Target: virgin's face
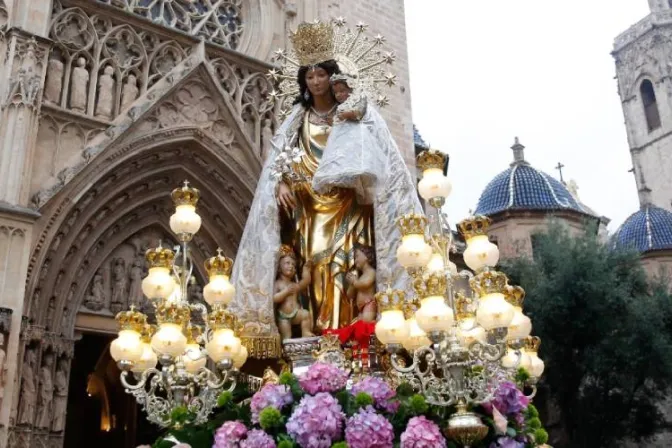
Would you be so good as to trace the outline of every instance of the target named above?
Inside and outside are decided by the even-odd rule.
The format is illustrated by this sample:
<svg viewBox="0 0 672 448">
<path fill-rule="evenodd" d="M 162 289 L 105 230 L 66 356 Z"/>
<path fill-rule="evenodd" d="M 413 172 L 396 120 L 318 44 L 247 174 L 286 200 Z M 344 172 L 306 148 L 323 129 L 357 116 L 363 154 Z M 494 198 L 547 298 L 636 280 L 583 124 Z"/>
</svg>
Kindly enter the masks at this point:
<svg viewBox="0 0 672 448">
<path fill-rule="evenodd" d="M 308 89 L 312 96 L 323 96 L 329 93 L 330 85 L 329 79 L 329 75 L 325 69 L 319 67 L 315 67 L 308 70 L 305 78 Z"/>
<path fill-rule="evenodd" d="M 281 259 L 280 264 L 280 268 L 283 275 L 289 277 L 293 277 L 296 272 L 296 263 L 294 259 L 290 257 L 286 256 Z"/>
</svg>

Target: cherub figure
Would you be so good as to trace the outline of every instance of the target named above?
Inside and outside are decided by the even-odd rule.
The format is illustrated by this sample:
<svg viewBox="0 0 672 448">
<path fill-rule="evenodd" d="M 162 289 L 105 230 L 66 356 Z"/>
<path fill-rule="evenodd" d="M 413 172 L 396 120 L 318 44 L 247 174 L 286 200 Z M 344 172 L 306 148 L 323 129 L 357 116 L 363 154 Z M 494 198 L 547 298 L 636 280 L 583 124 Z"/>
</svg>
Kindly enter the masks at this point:
<svg viewBox="0 0 672 448">
<path fill-rule="evenodd" d="M 301 279 L 295 283 L 297 261 L 296 256 L 292 248 L 287 245 L 281 245 L 279 252 L 280 256 L 278 266 L 278 271 L 274 287 L 274 291 L 273 300 L 277 307 L 277 318 L 279 331 L 283 340 L 291 338 L 291 333 L 292 325 L 301 325 L 301 337 L 310 337 L 314 336 L 311 330 L 312 323 L 309 312 L 301 307 L 298 298 L 300 292 L 304 290 L 310 285 L 312 264 L 308 261 L 303 267 Z"/>
<path fill-rule="evenodd" d="M 356 270 L 349 272 L 346 276 L 346 280 L 348 285 L 346 293 L 350 300 L 355 300 L 358 313 L 358 319 L 364 322 L 375 322 L 377 317 L 377 306 L 375 298 L 376 279 L 375 260 L 375 251 L 373 247 L 356 243 L 354 250 L 354 263 Z"/>
</svg>

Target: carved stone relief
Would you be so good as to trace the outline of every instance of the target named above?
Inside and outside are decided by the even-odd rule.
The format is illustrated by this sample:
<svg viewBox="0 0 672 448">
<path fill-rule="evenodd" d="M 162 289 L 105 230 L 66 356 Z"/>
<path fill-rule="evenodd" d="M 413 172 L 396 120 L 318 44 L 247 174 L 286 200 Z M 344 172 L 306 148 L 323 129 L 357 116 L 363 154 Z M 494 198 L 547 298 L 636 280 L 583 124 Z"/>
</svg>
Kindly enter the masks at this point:
<svg viewBox="0 0 672 448">
<path fill-rule="evenodd" d="M 619 81 L 619 90 L 624 101 L 637 93 L 637 88 L 635 84 L 643 75 L 649 77 L 655 83 L 660 82 L 663 77 L 668 76 L 672 70 L 672 51 L 670 47 L 672 43 L 672 27 L 657 28 L 630 45 L 614 53 Z"/>
</svg>

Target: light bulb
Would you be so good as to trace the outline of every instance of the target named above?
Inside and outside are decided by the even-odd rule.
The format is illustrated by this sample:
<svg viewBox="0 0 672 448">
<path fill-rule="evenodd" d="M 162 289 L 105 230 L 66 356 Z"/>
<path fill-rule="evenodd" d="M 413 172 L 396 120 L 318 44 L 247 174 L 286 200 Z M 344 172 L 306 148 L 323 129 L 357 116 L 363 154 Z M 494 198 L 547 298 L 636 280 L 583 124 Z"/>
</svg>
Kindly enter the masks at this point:
<svg viewBox="0 0 672 448">
<path fill-rule="evenodd" d="M 523 339 L 530 335 L 532 327 L 530 318 L 524 315 L 521 307 L 514 307 L 514 314 L 513 318 L 508 327 L 507 338 L 508 341 Z"/>
<path fill-rule="evenodd" d="M 177 205 L 175 213 L 170 218 L 170 226 L 172 231 L 176 234 L 195 234 L 201 228 L 201 217 L 196 213 L 194 205 L 185 204 L 181 205 Z"/>
<path fill-rule="evenodd" d="M 409 351 L 413 351 L 421 347 L 426 346 L 430 346 L 431 342 L 428 338 L 426 334 L 419 326 L 415 317 L 412 317 L 405 322 L 409 330 L 408 336 L 402 343 L 404 347 Z"/>
<path fill-rule="evenodd" d="M 142 349 L 142 353 L 139 359 L 134 363 L 131 371 L 138 374 L 142 374 L 145 370 L 156 367 L 158 359 L 156 354 L 149 343 L 143 342 L 141 343 Z"/>
<path fill-rule="evenodd" d="M 236 337 L 232 330 L 227 328 L 216 330 L 213 334 L 211 340 L 206 343 L 206 349 L 210 358 L 216 363 L 217 363 L 225 359 L 233 359 L 234 357 L 240 349 L 241 345 L 240 338 Z"/>
<path fill-rule="evenodd" d="M 159 354 L 175 357 L 180 356 L 185 350 L 187 343 L 187 337 L 183 334 L 181 326 L 173 323 L 162 323 L 159 328 L 152 338 L 151 343 L 152 348 Z"/>
<path fill-rule="evenodd" d="M 231 283 L 227 275 L 212 275 L 208 284 L 204 287 L 203 292 L 204 297 L 207 303 L 212 306 L 219 304 L 228 305 L 234 297 L 235 289 Z"/>
<path fill-rule="evenodd" d="M 200 345 L 196 343 L 191 343 L 187 345 L 182 358 L 185 368 L 189 373 L 196 374 L 201 368 L 205 367 L 207 362 L 207 358 L 201 349 Z"/>
<path fill-rule="evenodd" d="M 453 310 L 446 304 L 443 296 L 431 296 L 422 300 L 420 309 L 416 313 L 417 322 L 420 328 L 427 333 L 439 331 L 447 331 L 452 327 L 454 320 Z"/>
<path fill-rule="evenodd" d="M 110 346 L 110 353 L 112 357 L 116 362 L 123 361 L 129 361 L 134 363 L 140 359 L 143 352 L 143 348 L 139 333 L 133 330 L 121 330 L 115 340 L 113 340 Z"/>
<path fill-rule="evenodd" d="M 402 344 L 408 336 L 410 330 L 407 325 L 402 310 L 388 310 L 381 313 L 381 319 L 376 323 L 375 332 L 378 339 L 384 344 Z"/>
<path fill-rule="evenodd" d="M 490 330 L 496 328 L 504 328 L 509 326 L 514 316 L 514 311 L 513 306 L 506 301 L 503 294 L 499 293 L 490 293 L 480 298 L 476 315 L 478 323 L 486 330 Z"/>
<path fill-rule="evenodd" d="M 175 283 L 168 268 L 164 267 L 153 267 L 149 269 L 148 276 L 143 279 L 141 285 L 143 293 L 150 299 L 165 299 L 170 296 L 174 289 Z"/>
<path fill-rule="evenodd" d="M 415 268 L 424 267 L 430 260 L 432 253 L 431 246 L 426 243 L 424 235 L 416 234 L 402 236 L 402 240 L 396 254 L 399 262 L 404 268 Z"/>
<path fill-rule="evenodd" d="M 418 191 L 423 199 L 428 200 L 438 197 L 445 198 L 449 196 L 452 190 L 452 186 L 447 177 L 443 175 L 443 170 L 439 168 L 429 168 L 424 171 L 422 178 L 418 184 Z"/>
<path fill-rule="evenodd" d="M 471 238 L 466 241 L 467 246 L 463 254 L 464 261 L 471 270 L 478 271 L 487 266 L 490 267 L 494 267 L 497 263 L 499 259 L 499 250 L 497 246 L 489 241 L 487 235 L 478 235 Z"/>
</svg>

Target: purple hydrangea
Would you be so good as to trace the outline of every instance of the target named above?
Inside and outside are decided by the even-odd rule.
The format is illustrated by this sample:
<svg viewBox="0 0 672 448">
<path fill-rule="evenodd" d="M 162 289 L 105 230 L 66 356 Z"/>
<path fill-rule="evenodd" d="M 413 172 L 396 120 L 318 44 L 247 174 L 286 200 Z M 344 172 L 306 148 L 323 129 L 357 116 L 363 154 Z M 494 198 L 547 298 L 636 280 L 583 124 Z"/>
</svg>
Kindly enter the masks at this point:
<svg viewBox="0 0 672 448">
<path fill-rule="evenodd" d="M 247 438 L 240 442 L 240 448 L 276 448 L 276 444 L 272 437 L 262 430 L 252 430 L 247 433 Z"/>
<path fill-rule="evenodd" d="M 405 430 L 401 435 L 401 448 L 446 448 L 446 441 L 442 435 L 438 426 L 432 421 L 423 416 L 418 416 L 410 419 Z"/>
<path fill-rule="evenodd" d="M 280 411 L 283 407 L 292 403 L 293 399 L 290 389 L 284 385 L 266 384 L 262 389 L 255 393 L 251 400 L 250 406 L 252 413 L 252 419 L 253 423 L 259 423 L 259 413 L 267 407 L 272 407 Z"/>
<path fill-rule="evenodd" d="M 529 400 L 517 387 L 514 383 L 506 381 L 500 384 L 491 401 L 483 404 L 483 406 L 488 413 L 492 414 L 492 406 L 495 406 L 504 416 L 510 416 L 518 414 L 527 408 L 529 404 Z"/>
<path fill-rule="evenodd" d="M 356 396 L 358 393 L 365 392 L 373 398 L 375 407 L 390 412 L 396 412 L 399 406 L 399 403 L 395 401 L 390 401 L 396 394 L 386 381 L 376 377 L 368 376 L 354 384 L 351 390 L 352 395 Z"/>
<path fill-rule="evenodd" d="M 239 421 L 227 421 L 216 431 L 213 448 L 239 448 L 239 443 L 247 434 L 247 429 L 245 425 Z"/>
<path fill-rule="evenodd" d="M 314 364 L 299 378 L 299 382 L 304 391 L 311 395 L 314 395 L 321 392 L 325 392 L 332 393 L 344 388 L 348 378 L 347 372 L 331 364 L 318 362 Z"/>
<path fill-rule="evenodd" d="M 287 433 L 298 443 L 301 448 L 330 448 L 334 441 L 338 441 L 341 437 L 345 416 L 340 405 L 336 399 L 328 393 L 321 392 L 313 396 L 304 396 L 294 410 L 286 425 Z"/>
<path fill-rule="evenodd" d="M 489 448 L 525 448 L 525 443 L 521 442 L 509 437 L 502 437 L 497 440 L 491 443 Z"/>
<path fill-rule="evenodd" d="M 390 422 L 384 417 L 376 413 L 373 407 L 369 406 L 348 419 L 345 431 L 345 438 L 349 448 L 392 448 L 394 440 L 394 430 Z"/>
</svg>

